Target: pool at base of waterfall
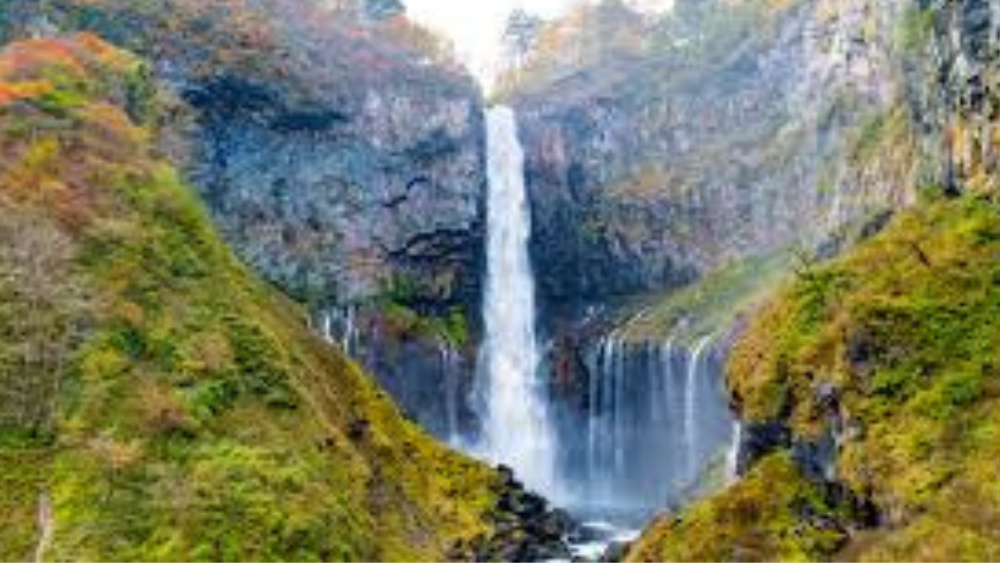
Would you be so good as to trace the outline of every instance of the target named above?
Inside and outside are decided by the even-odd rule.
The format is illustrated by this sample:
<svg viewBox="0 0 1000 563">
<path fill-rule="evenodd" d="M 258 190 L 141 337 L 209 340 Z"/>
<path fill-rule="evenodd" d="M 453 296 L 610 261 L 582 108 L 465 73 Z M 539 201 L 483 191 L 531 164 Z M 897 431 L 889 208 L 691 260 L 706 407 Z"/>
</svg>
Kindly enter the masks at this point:
<svg viewBox="0 0 1000 563">
<path fill-rule="evenodd" d="M 621 528 L 612 522 L 598 520 L 580 523 L 578 530 L 569 538 L 569 547 L 574 561 L 601 561 L 610 548 L 617 545 L 623 545 L 636 540 L 642 531 L 637 528 Z"/>
<path fill-rule="evenodd" d="M 651 516 L 647 514 L 641 515 L 631 511 L 627 512 L 611 509 L 570 509 L 570 512 L 577 524 L 567 539 L 570 550 L 574 561 L 601 561 L 610 550 L 614 551 L 616 547 L 622 547 L 636 540 Z"/>
</svg>

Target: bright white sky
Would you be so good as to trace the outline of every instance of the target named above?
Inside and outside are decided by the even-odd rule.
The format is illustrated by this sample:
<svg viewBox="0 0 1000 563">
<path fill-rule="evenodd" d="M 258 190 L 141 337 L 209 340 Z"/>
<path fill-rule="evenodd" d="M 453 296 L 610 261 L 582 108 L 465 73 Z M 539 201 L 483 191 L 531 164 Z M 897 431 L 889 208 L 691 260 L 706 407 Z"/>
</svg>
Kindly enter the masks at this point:
<svg viewBox="0 0 1000 563">
<path fill-rule="evenodd" d="M 410 17 L 452 40 L 460 56 L 467 65 L 487 86 L 491 83 L 499 62 L 501 53 L 501 36 L 509 14 L 515 9 L 522 8 L 531 13 L 547 19 L 555 17 L 567 11 L 573 6 L 583 3 L 592 3 L 598 0 L 403 0 Z M 657 7 L 664 9 L 674 4 L 672 0 L 643 0 L 642 4 L 650 8 Z"/>
<path fill-rule="evenodd" d="M 547 18 L 556 16 L 566 11 L 569 7 L 589 0 L 403 0 L 411 18 L 448 37 L 454 42 L 459 55 L 474 73 L 488 82 L 495 69 L 500 55 L 500 39 L 508 16 L 515 9 L 524 8 L 531 13 Z"/>
</svg>

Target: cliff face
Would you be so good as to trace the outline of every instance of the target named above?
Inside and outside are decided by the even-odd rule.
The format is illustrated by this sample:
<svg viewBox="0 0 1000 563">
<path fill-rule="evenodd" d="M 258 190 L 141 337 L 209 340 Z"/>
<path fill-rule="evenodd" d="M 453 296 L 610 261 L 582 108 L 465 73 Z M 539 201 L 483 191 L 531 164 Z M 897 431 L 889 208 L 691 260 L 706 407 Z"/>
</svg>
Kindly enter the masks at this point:
<svg viewBox="0 0 1000 563">
<path fill-rule="evenodd" d="M 952 0 L 947 2 L 919 2 L 921 9 L 913 14 L 911 24 L 918 32 L 916 37 L 923 64 L 918 66 L 922 71 L 920 85 L 914 96 L 919 119 L 930 134 L 925 149 L 926 157 L 937 163 L 937 174 L 940 183 L 954 190 L 965 188 L 982 191 L 995 190 L 998 163 L 996 125 L 996 113 L 1000 100 L 997 63 L 1000 40 L 1000 5 L 995 1 L 979 1 Z"/>
<path fill-rule="evenodd" d="M 433 429 L 444 428 L 444 393 L 425 393 L 421 389 L 444 389 L 447 375 L 439 360 L 444 350 L 465 353 L 478 302 L 484 180 L 481 96 L 473 80 L 448 59 L 435 38 L 410 24 L 391 4 L 344 2 L 334 11 L 321 2 L 203 2 L 192 0 L 159 0 L 139 4 L 120 0 L 38 2 L 15 0 L 5 4 L 7 34 L 51 34 L 59 31 L 88 30 L 155 60 L 149 72 L 167 82 L 186 103 L 187 124 L 162 148 L 184 158 L 186 174 L 200 191 L 221 230 L 243 260 L 312 310 L 314 326 L 364 361 L 407 409 Z M 468 388 L 471 371 L 468 357 L 454 361 L 463 390 Z"/>
<path fill-rule="evenodd" d="M 901 95 L 900 70 L 894 61 L 897 17 L 903 2 L 848 2 L 808 1 L 773 10 L 756 3 L 682 2 L 676 15 L 648 24 L 649 44 L 633 52 L 613 52 L 551 82 L 532 80 L 531 62 L 514 94 L 529 155 L 529 179 L 536 217 L 535 249 L 543 295 L 553 302 L 590 301 L 678 285 L 729 261 L 796 244 L 812 246 L 836 228 L 881 209 L 903 204 L 910 196 L 884 177 L 908 175 L 905 164 L 883 163 L 880 182 L 849 181 L 848 147 L 894 107 Z"/>
<path fill-rule="evenodd" d="M 541 32 L 526 67 L 507 77 L 507 95 L 519 109 L 535 217 L 535 256 L 545 304 L 556 313 L 553 380 L 565 396 L 565 434 L 570 437 L 594 407 L 590 396 L 609 375 L 599 364 L 609 344 L 680 346 L 708 333 L 735 347 L 728 375 L 732 406 L 744 422 L 738 460 L 743 481 L 678 515 L 667 515 L 647 532 L 629 555 L 635 560 L 849 558 L 988 558 L 995 550 L 993 513 L 963 517 L 948 499 L 996 496 L 981 472 L 994 450 L 967 427 L 991 427 L 996 372 L 985 343 L 997 340 L 996 326 L 985 319 L 998 302 L 989 280 L 995 273 L 998 11 L 996 2 L 822 1 L 793 2 L 681 2 L 673 18 L 629 22 L 646 43 L 616 43 L 600 57 L 574 47 L 580 31 Z M 760 313 L 752 307 L 783 274 L 795 270 L 792 287 Z M 922 549 L 934 529 L 952 529 L 955 538 Z M 953 424 L 944 420 L 961 410 L 964 414 Z M 642 363 L 641 352 L 625 362 Z"/>
</svg>

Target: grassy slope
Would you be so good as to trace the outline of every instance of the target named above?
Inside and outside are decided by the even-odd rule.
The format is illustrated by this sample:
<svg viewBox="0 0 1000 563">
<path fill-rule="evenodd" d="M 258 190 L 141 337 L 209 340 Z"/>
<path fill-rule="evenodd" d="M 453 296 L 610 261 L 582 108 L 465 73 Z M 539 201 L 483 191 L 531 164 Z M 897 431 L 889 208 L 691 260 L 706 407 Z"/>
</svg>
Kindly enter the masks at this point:
<svg viewBox="0 0 1000 563">
<path fill-rule="evenodd" d="M 72 322 L 53 324 L 70 349 L 57 386 L 29 385 L 23 401 L 0 404 L 0 458 L 5 462 L 0 494 L 0 560 L 30 558 L 37 538 L 36 507 L 43 492 L 53 497 L 55 531 L 47 558 L 104 560 L 275 559 L 395 559 L 440 558 L 453 540 L 483 532 L 482 514 L 493 504 L 493 472 L 440 448 L 404 419 L 363 373 L 308 332 L 297 307 L 249 275 L 217 237 L 195 197 L 151 147 L 150 139 L 163 101 L 136 60 L 89 36 L 63 41 L 39 41 L 10 45 L 0 57 L 0 214 L 6 220 L 24 218 L 17 229 L 4 230 L 4 247 L 18 247 L 35 231 L 67 242 L 66 259 L 51 262 L 64 286 L 79 289 L 72 302 L 55 298 L 47 305 Z M 16 340 L 0 341 L 0 382 L 27 378 Z M 22 317 L 0 307 L 0 331 L 31 341 L 47 337 L 20 327 Z M 54 393 L 59 407 L 50 418 L 24 415 L 24 403 L 51 400 Z M 0 255 L 0 279 L 15 279 L 18 257 Z M 23 291 L 0 283 L 4 303 L 15 303 Z"/>
<path fill-rule="evenodd" d="M 790 480 L 786 470 L 772 463 L 761 463 L 744 482 L 693 508 L 683 523 L 665 521 L 654 527 L 631 555 L 635 559 L 680 556 L 698 559 L 725 558 L 753 539 L 740 516 L 748 505 L 761 507 L 762 519 L 751 527 L 771 540 L 756 545 L 744 556 L 756 559 L 842 558 L 855 559 L 994 559 L 1000 556 L 1000 490 L 994 477 L 1000 449 L 1000 212 L 995 198 L 970 196 L 925 204 L 902 214 L 881 234 L 838 260 L 808 271 L 763 309 L 735 350 L 729 368 L 730 385 L 745 417 L 751 420 L 787 420 L 798 436 L 812 437 L 822 430 L 824 416 L 815 391 L 823 382 L 836 385 L 853 435 L 840 449 L 839 479 L 856 493 L 874 500 L 886 524 L 875 531 L 854 535 L 849 544 L 819 542 L 797 550 L 776 539 L 791 524 L 800 538 L 810 536 L 799 518 L 788 519 L 789 502 L 774 508 L 775 497 L 784 500 Z"/>
<path fill-rule="evenodd" d="M 792 259 L 790 252 L 777 252 L 764 257 L 753 257 L 733 262 L 706 275 L 695 283 L 667 294 L 645 297 L 637 300 L 627 308 L 638 310 L 622 328 L 622 336 L 639 341 L 662 340 L 671 337 L 688 344 L 700 337 L 728 330 L 738 317 L 745 314 L 766 297 L 768 289 L 787 277 Z"/>
</svg>

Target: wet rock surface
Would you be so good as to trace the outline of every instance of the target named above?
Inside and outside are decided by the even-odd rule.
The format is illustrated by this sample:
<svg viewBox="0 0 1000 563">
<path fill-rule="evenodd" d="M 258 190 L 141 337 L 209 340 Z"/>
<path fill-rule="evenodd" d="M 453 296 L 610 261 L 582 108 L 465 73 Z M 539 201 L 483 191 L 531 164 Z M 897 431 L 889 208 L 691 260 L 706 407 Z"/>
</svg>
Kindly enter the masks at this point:
<svg viewBox="0 0 1000 563">
<path fill-rule="evenodd" d="M 759 460 L 772 452 L 790 447 L 792 443 L 792 434 L 790 428 L 785 424 L 776 421 L 759 423 L 744 423 L 737 455 L 737 473 L 743 475 Z"/>
<path fill-rule="evenodd" d="M 467 544 L 458 544 L 451 553 L 456 559 L 482 561 L 521 561 L 528 562 L 572 559 L 567 538 L 575 523 L 565 511 L 552 508 L 544 498 L 525 489 L 507 466 L 498 467 L 501 478 L 497 483 L 499 499 L 489 516 L 495 527 L 489 536 L 478 538 Z"/>
</svg>

